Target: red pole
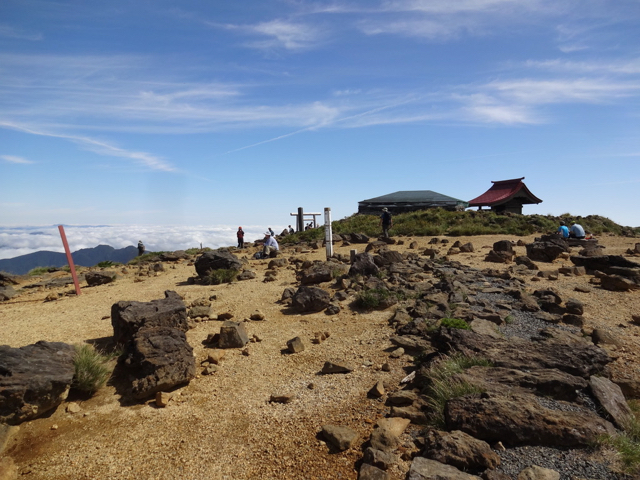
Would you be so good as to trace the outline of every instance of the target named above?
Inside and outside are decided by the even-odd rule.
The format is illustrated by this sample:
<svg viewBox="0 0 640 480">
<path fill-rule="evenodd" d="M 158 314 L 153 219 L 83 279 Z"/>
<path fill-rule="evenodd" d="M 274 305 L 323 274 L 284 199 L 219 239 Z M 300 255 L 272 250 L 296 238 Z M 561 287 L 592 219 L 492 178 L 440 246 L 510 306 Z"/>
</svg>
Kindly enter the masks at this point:
<svg viewBox="0 0 640 480">
<path fill-rule="evenodd" d="M 65 250 L 66 256 L 70 269 L 73 281 L 74 281 L 75 289 L 77 295 L 81 295 L 81 292 L 76 272 L 71 253 L 68 244 L 64 230 L 63 225 L 59 225 L 58 227 Z"/>
</svg>

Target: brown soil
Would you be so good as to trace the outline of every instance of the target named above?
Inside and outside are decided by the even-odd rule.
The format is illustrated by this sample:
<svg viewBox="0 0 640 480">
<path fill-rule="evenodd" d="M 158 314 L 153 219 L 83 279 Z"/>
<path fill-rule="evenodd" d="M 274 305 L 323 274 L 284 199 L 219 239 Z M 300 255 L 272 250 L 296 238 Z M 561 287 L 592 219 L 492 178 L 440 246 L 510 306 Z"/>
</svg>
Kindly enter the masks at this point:
<svg viewBox="0 0 640 480">
<path fill-rule="evenodd" d="M 341 479 L 356 479 L 355 462 L 363 456 L 360 447 L 339 453 L 332 452 L 317 434 L 325 423 L 349 426 L 360 433 L 363 441 L 368 438 L 376 420 L 388 413 L 383 401 L 368 399 L 366 393 L 380 379 L 393 391 L 412 366 L 411 357 L 389 358 L 392 331 L 387 322 L 394 310 L 355 313 L 346 301 L 340 314 L 290 314 L 278 302 L 285 288 L 297 286 L 293 266 L 279 270 L 275 282 L 263 282 L 267 261 L 250 259 L 256 249 L 248 248 L 243 255 L 257 275 L 256 279 L 216 286 L 189 285 L 186 280 L 196 272 L 189 262 L 165 265 L 166 270 L 152 276 L 138 276 L 138 267 L 125 267 L 114 284 L 90 288 L 84 287 L 80 296 L 66 294 L 55 301 L 43 301 L 51 293 L 69 292 L 70 288 L 33 290 L 0 305 L 0 343 L 18 347 L 44 340 L 71 343 L 91 342 L 106 346 L 113 332 L 110 319 L 111 305 L 121 300 L 149 301 L 163 297 L 164 290 L 176 290 L 188 305 L 195 299 L 217 295 L 213 304 L 215 313 L 232 312 L 236 321 L 247 319 L 257 308 L 265 314 L 265 321 L 248 321 L 247 331 L 262 340 L 248 345 L 248 355 L 243 355 L 240 349 L 227 351 L 218 371 L 211 376 L 199 376 L 178 391 L 166 408 L 158 408 L 153 400 L 134 405 L 123 405 L 113 387 L 107 386 L 91 399 L 71 399 L 80 405 L 80 413 L 68 413 L 66 402 L 49 415 L 21 425 L 14 443 L 4 452 L 12 458 L 21 474 L 31 479 Z M 624 341 L 624 346 L 611 353 L 617 356 L 616 368 L 637 372 L 640 327 L 631 323 L 631 314 L 640 314 L 640 291 L 616 293 L 592 286 L 590 293 L 575 292 L 575 286 L 589 286 L 590 275 L 532 282 L 530 276 L 526 278 L 529 290 L 554 286 L 564 298 L 576 298 L 585 304 L 586 331 L 603 326 Z M 479 268 L 508 268 L 482 261 L 491 245 L 507 236 L 477 236 L 457 239 L 475 244 L 475 253 L 457 255 L 451 259 Z M 220 321 L 199 322 L 187 334 L 199 364 L 208 357 L 203 342 L 209 334 L 219 332 Z M 600 239 L 608 254 L 622 254 L 636 243 L 634 239 L 606 236 Z M 325 361 L 339 358 L 354 366 L 354 372 L 344 375 L 318 375 Z M 285 248 L 282 256 L 324 260 L 326 253 L 323 249 L 301 253 Z M 307 348 L 299 354 L 283 354 L 288 339 L 301 336 Z M 402 460 L 390 473 L 394 479 L 405 478 L 411 460 Z M 430 238 L 402 238 L 404 245 L 390 247 L 403 252 L 414 239 L 422 252 Z M 292 394 L 296 398 L 289 404 L 268 403 L 272 394 Z M 316 331 L 329 332 L 330 338 L 318 345 L 310 343 Z M 567 259 L 540 267 L 549 270 L 572 265 Z M 350 248 L 363 249 L 362 244 L 348 247 L 336 246 L 334 251 L 348 255 Z M 388 361 L 392 370 L 386 373 L 379 368 Z M 517 254 L 525 254 L 525 247 L 516 247 Z M 408 431 L 406 449 L 411 448 Z M 534 237 L 521 237 L 527 243 Z"/>
</svg>

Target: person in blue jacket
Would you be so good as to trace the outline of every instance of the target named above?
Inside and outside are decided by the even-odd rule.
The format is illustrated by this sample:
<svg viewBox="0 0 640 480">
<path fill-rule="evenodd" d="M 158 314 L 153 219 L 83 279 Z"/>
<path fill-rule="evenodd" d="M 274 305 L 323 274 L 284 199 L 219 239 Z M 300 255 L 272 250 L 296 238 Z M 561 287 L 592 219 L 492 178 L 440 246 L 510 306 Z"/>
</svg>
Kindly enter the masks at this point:
<svg viewBox="0 0 640 480">
<path fill-rule="evenodd" d="M 558 227 L 557 233 L 563 235 L 561 236 L 565 239 L 569 238 L 569 230 L 564 221 L 561 221 L 560 224 L 559 229 Z"/>
</svg>

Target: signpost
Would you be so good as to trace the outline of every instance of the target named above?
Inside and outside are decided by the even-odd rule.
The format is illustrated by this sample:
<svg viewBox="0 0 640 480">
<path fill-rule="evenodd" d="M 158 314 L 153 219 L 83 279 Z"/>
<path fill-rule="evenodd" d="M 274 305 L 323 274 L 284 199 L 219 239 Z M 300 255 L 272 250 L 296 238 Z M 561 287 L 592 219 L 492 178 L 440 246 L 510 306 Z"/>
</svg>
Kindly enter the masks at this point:
<svg viewBox="0 0 640 480">
<path fill-rule="evenodd" d="M 331 258 L 333 255 L 332 229 L 331 220 L 331 209 L 327 207 L 324 208 L 325 230 L 325 236 L 326 252 L 327 260 Z"/>
<path fill-rule="evenodd" d="M 59 225 L 58 227 L 62 241 L 63 245 L 65 249 L 66 256 L 70 269 L 75 288 L 76 294 L 80 296 L 81 292 L 76 272 L 72 257 L 65 234 L 63 225 Z"/>
</svg>

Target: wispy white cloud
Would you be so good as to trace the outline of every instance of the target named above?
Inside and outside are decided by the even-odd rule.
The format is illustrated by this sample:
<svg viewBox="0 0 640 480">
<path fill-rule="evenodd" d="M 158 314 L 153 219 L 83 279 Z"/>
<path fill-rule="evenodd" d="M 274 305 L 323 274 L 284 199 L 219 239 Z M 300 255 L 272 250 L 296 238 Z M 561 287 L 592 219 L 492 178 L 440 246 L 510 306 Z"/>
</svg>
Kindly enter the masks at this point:
<svg viewBox="0 0 640 480">
<path fill-rule="evenodd" d="M 563 72 L 579 74 L 591 73 L 606 74 L 610 76 L 613 74 L 630 75 L 635 75 L 640 74 L 640 58 L 631 58 L 633 59 L 604 60 L 574 61 L 562 59 L 555 59 L 540 61 L 529 60 L 524 63 L 525 67 L 529 67 L 556 72 Z"/>
<path fill-rule="evenodd" d="M 275 20 L 248 25 L 221 24 L 211 23 L 209 25 L 242 32 L 253 36 L 266 37 L 259 40 L 253 40 L 245 42 L 246 46 L 263 50 L 283 49 L 291 51 L 298 51 L 305 50 L 316 47 L 324 41 L 325 34 L 319 27 L 309 24 L 281 19 L 273 19 Z"/>
<path fill-rule="evenodd" d="M 2 159 L 7 162 L 11 163 L 20 164 L 32 164 L 36 162 L 34 162 L 26 159 L 22 157 L 11 155 L 0 155 L 0 159 Z"/>
<path fill-rule="evenodd" d="M 12 38 L 21 40 L 38 41 L 42 40 L 45 37 L 40 33 L 30 33 L 20 29 L 7 25 L 0 25 L 0 37 Z"/>
<path fill-rule="evenodd" d="M 107 142 L 86 137 L 64 134 L 60 134 L 37 130 L 29 126 L 9 122 L 0 120 L 0 127 L 16 130 L 35 135 L 42 136 L 60 138 L 72 141 L 80 145 L 89 150 L 102 155 L 117 157 L 133 160 L 138 164 L 153 170 L 172 172 L 177 171 L 174 167 L 160 158 L 146 152 L 140 152 L 123 149 Z"/>
<path fill-rule="evenodd" d="M 545 104 L 571 102 L 576 103 L 595 103 L 608 101 L 614 99 L 626 97 L 640 93 L 640 82 L 632 82 L 611 81 L 589 78 L 574 79 L 567 79 L 542 80 L 532 79 L 520 79 L 492 82 L 485 85 L 486 89 L 496 92 L 506 97 L 525 104 Z"/>
</svg>

